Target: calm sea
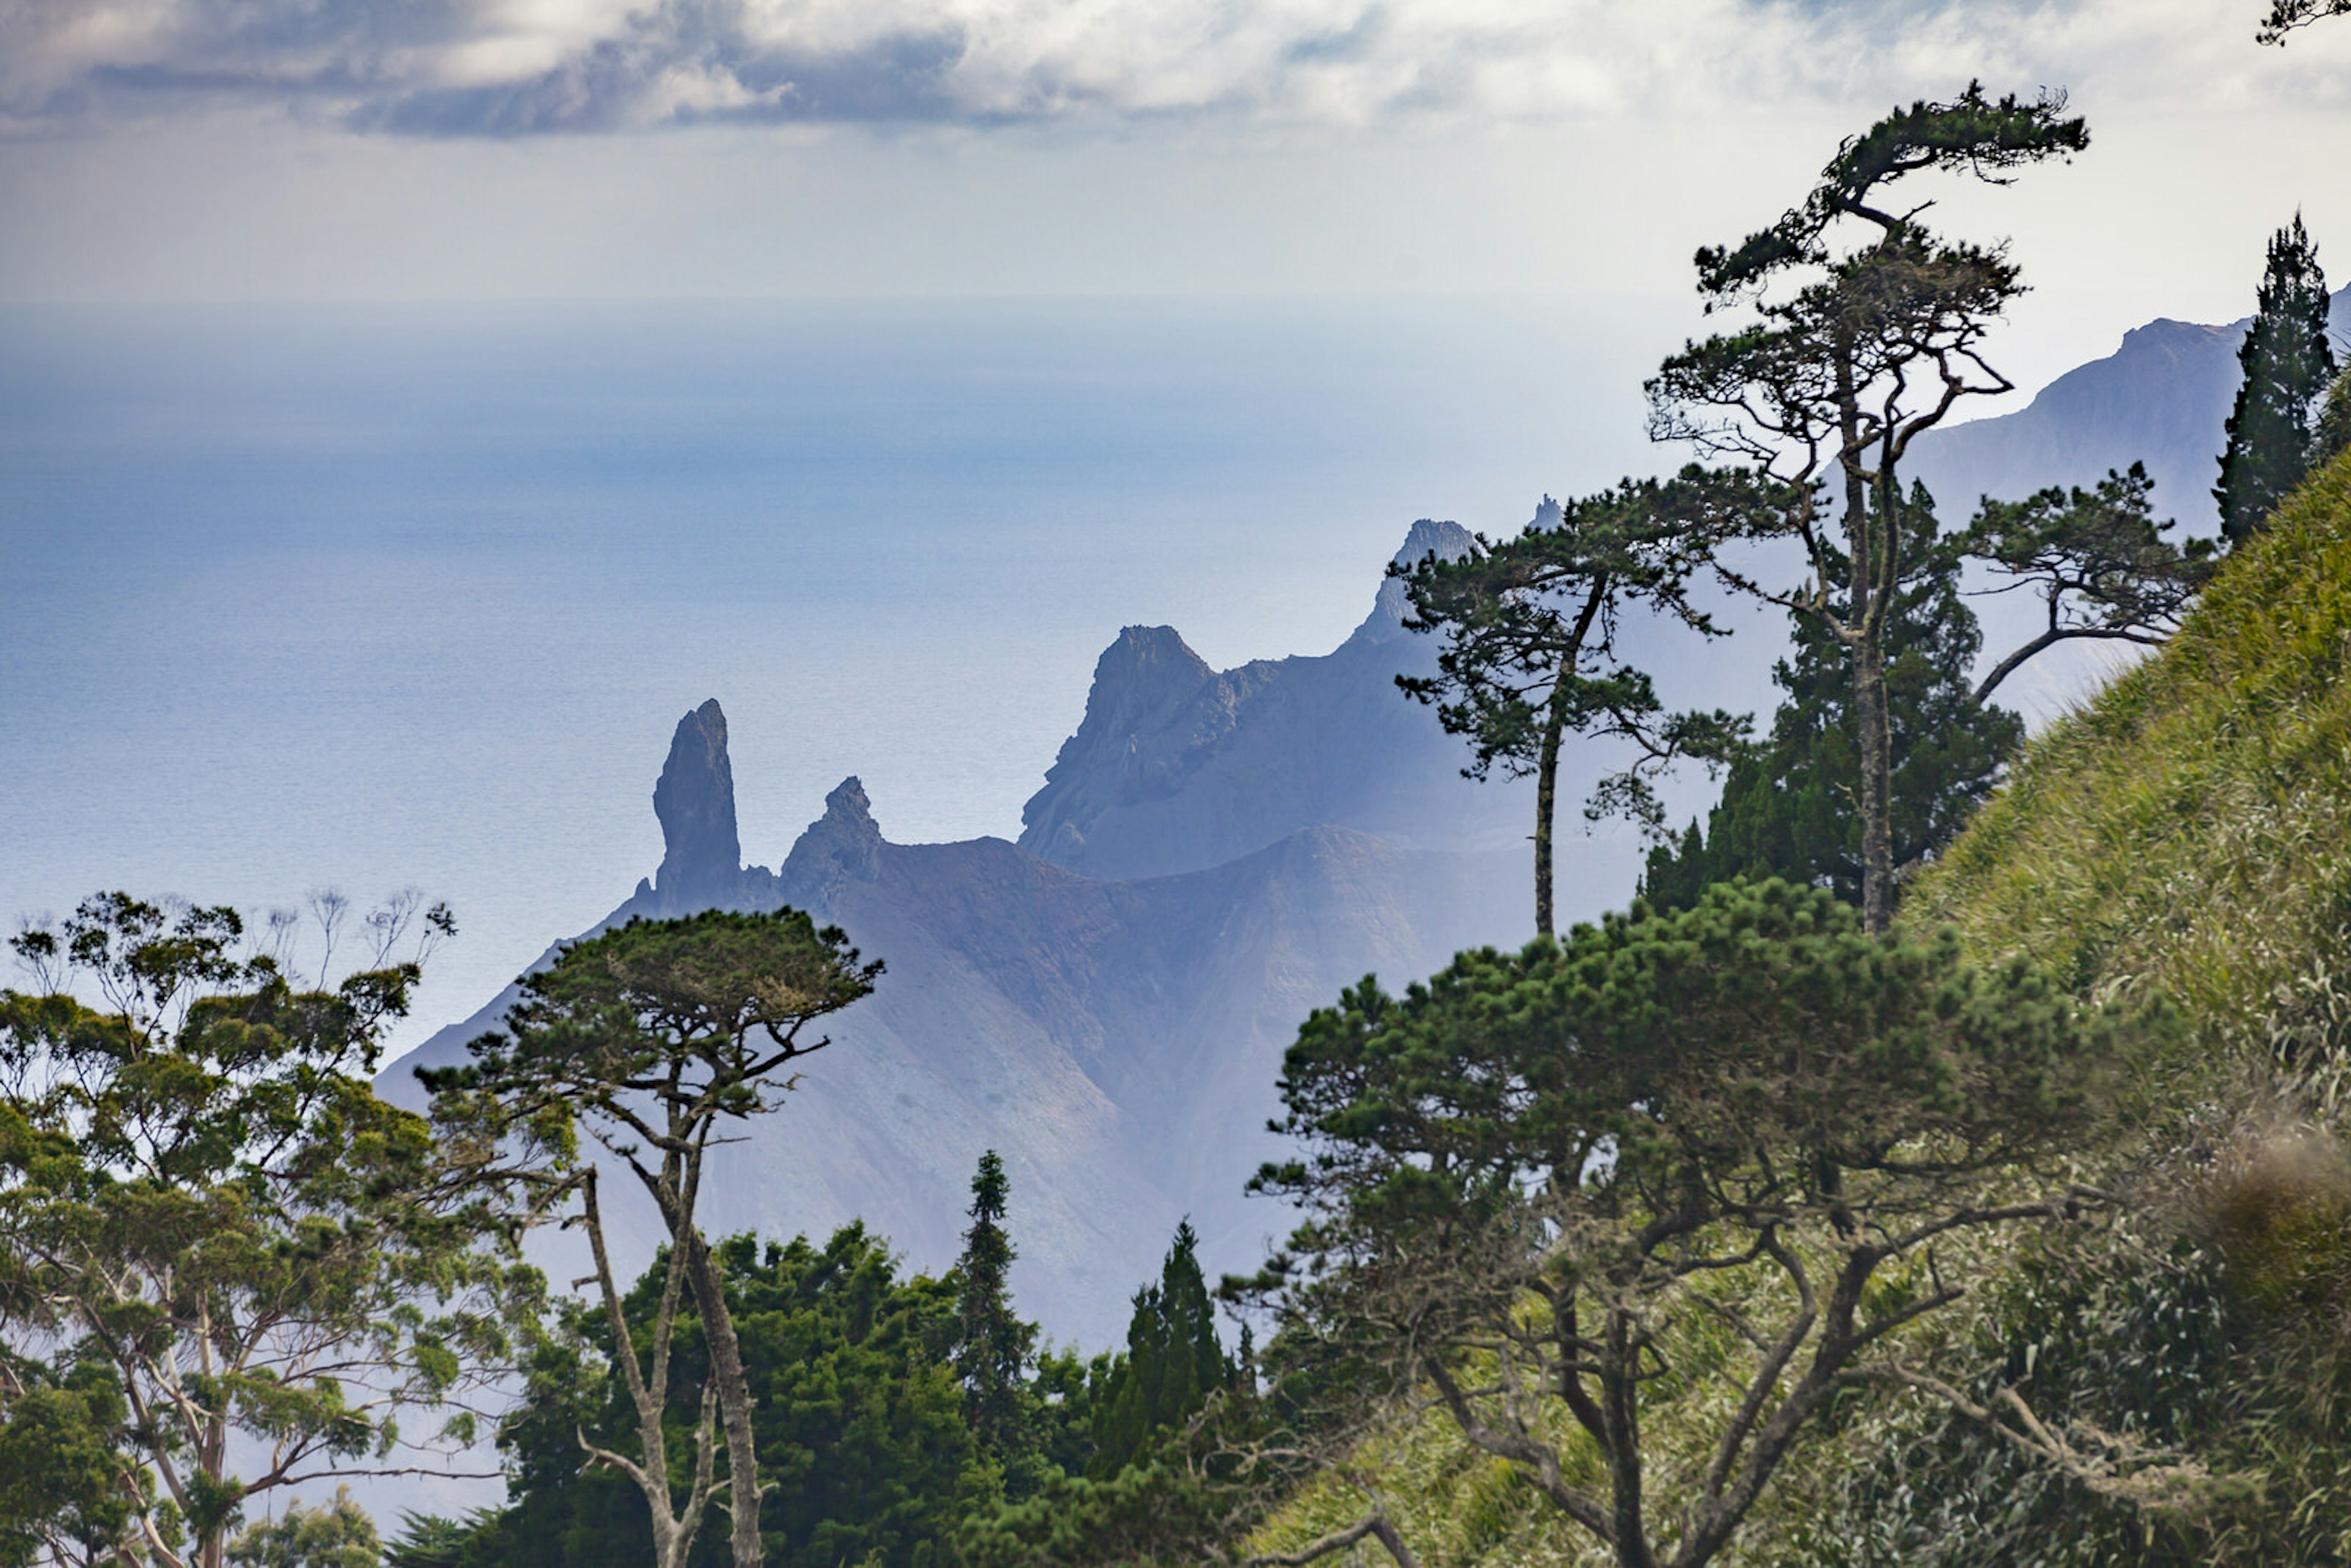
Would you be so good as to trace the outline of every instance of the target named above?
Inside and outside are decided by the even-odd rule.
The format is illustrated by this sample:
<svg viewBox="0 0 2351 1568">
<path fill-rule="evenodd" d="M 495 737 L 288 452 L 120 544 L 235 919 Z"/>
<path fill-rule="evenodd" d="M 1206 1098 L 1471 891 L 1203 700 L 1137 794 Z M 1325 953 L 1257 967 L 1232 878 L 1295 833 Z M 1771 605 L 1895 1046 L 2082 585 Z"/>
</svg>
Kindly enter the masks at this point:
<svg viewBox="0 0 2351 1568">
<path fill-rule="evenodd" d="M 101 887 L 266 906 L 333 884 L 362 904 L 410 883 L 455 905 L 463 938 L 439 956 L 405 1041 L 470 1011 L 549 942 L 604 915 L 661 857 L 649 794 L 677 716 L 714 695 L 728 711 L 746 859 L 774 865 L 843 775 L 862 776 L 886 832 L 901 841 L 1018 832 L 1019 808 L 1080 716 L 1094 658 L 1123 623 L 1174 623 L 1212 664 L 1329 650 L 1365 612 L 1382 562 L 1420 515 L 1511 531 L 1539 498 L 1658 465 L 1642 436 L 1638 380 L 1687 324 L 1602 303 L 1361 301 L 1311 303 L 1042 302 L 0 310 L 0 919 L 62 910 Z"/>
</svg>

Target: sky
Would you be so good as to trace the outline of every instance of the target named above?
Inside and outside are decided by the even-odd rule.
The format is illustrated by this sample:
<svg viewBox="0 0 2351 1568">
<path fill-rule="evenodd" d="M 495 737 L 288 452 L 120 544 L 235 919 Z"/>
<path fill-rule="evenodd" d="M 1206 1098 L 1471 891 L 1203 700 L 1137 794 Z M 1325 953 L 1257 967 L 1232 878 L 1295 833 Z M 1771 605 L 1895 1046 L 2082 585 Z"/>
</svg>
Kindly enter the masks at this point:
<svg viewBox="0 0 2351 1568">
<path fill-rule="evenodd" d="M 2110 349 L 2121 329 L 2157 315 L 2224 321 L 2248 310 L 2264 236 L 2298 208 L 2351 272 L 2351 19 L 2318 23 L 2275 48 L 2253 42 L 2261 0 L 0 0 L 0 300 L 517 299 L 872 296 L 1489 294 L 1577 296 L 1669 320 L 1691 317 L 1690 252 L 1761 226 L 1798 196 L 1837 141 L 1893 105 L 1982 79 L 1995 90 L 2063 88 L 2093 124 L 2094 146 L 2074 167 L 2032 170 L 2011 190 L 1949 192 L 1945 221 L 1971 234 L 2011 235 L 2038 292 L 2016 311 L 2027 383 Z"/>
</svg>

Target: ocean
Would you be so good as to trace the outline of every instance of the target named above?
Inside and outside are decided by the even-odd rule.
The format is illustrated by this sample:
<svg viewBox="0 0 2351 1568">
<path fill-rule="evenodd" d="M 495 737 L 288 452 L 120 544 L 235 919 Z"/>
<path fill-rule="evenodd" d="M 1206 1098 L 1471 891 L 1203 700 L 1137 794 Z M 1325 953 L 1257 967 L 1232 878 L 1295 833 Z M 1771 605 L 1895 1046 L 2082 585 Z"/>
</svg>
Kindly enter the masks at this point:
<svg viewBox="0 0 2351 1568">
<path fill-rule="evenodd" d="M 454 905 L 461 937 L 437 955 L 398 1047 L 470 1012 L 548 945 L 601 918 L 661 859 L 649 795 L 678 716 L 712 695 L 727 710 L 746 861 L 774 866 L 843 776 L 862 776 L 885 832 L 901 842 L 1019 833 L 1020 807 L 1080 717 L 1094 659 L 1125 623 L 1172 623 L 1213 664 L 1330 650 L 1366 612 L 1383 562 L 1424 515 L 1508 534 L 1538 502 L 1678 460 L 1645 441 L 1638 381 L 1696 323 L 1609 301 L 1365 299 L 1311 301 L 1061 300 L 0 308 L 0 920 L 59 914 L 100 888 L 268 908 L 332 885 L 362 906 L 407 885 Z"/>
</svg>

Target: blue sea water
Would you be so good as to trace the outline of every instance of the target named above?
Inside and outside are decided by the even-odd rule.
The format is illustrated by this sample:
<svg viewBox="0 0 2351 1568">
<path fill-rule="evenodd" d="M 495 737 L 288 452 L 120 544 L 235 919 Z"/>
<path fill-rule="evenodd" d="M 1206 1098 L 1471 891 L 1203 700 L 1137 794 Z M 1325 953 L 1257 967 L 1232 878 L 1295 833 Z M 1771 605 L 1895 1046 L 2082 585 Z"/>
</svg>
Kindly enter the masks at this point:
<svg viewBox="0 0 2351 1568">
<path fill-rule="evenodd" d="M 455 904 L 463 936 L 437 957 L 403 1042 L 469 1012 L 546 945 L 600 918 L 661 858 L 649 793 L 677 716 L 714 695 L 728 712 L 746 859 L 774 865 L 842 776 L 862 775 L 885 831 L 901 841 L 1019 832 L 1019 809 L 1080 716 L 1093 660 L 1123 623 L 1173 623 L 1211 664 L 1329 650 L 1364 613 L 1383 561 L 1421 515 L 1512 531 L 1538 499 L 1659 465 L 1642 434 L 1638 379 L 1690 324 L 1604 302 L 1366 300 L 1313 302 L 1040 301 L 0 309 L 0 918 L 63 911 L 100 887 L 268 906 L 335 884 L 363 904 L 409 883 Z"/>
</svg>

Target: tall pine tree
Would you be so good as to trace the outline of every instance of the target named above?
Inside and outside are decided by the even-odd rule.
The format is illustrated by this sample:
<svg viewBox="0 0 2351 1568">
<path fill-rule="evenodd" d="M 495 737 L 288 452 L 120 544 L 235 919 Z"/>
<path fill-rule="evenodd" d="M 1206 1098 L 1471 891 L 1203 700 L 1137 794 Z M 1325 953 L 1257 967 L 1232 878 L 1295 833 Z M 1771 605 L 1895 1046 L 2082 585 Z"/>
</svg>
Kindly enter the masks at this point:
<svg viewBox="0 0 2351 1568">
<path fill-rule="evenodd" d="M 1147 1458 L 1157 1439 L 1188 1423 L 1215 1391 L 1236 1385 L 1238 1374 L 1217 1338 L 1211 1298 L 1196 1258 L 1197 1237 L 1186 1218 L 1176 1230 L 1158 1283 L 1140 1290 L 1134 1298 L 1126 1354 L 1107 1388 L 1095 1426 L 1096 1449 L 1088 1471 L 1098 1478 L 1114 1477 L 1128 1465 Z"/>
<path fill-rule="evenodd" d="M 1036 1327 L 1020 1320 L 1012 1309 L 1006 1276 L 1017 1254 L 1003 1226 L 1009 1184 L 999 1155 L 990 1149 L 981 1155 L 972 1184 L 971 1226 L 965 1233 L 965 1249 L 957 1267 L 959 1288 L 952 1366 L 963 1388 L 969 1427 L 983 1450 L 1001 1462 L 1016 1460 L 1029 1447 L 1029 1413 L 1024 1375 L 1033 1350 Z"/>
<path fill-rule="evenodd" d="M 1693 906 L 1707 885 L 1743 875 L 1826 886 L 1849 903 L 1861 899 L 1863 869 L 1858 798 L 1860 766 L 1850 659 L 1817 617 L 1792 615 L 1792 650 L 1774 669 L 1775 683 L 1787 694 L 1768 737 L 1734 762 L 1704 831 L 1694 821 L 1679 841 L 1651 852 L 1640 891 L 1653 904 L 1670 910 Z M 1982 643 L 1976 618 L 1959 591 L 1960 537 L 1938 538 L 1930 496 L 1915 485 L 1906 510 L 1912 532 L 1905 541 L 1903 576 L 1890 605 L 1886 634 L 1891 838 L 1897 868 L 1925 858 L 1950 838 L 1992 786 L 2002 762 L 2022 739 L 2022 721 L 2006 709 L 1977 702 L 1968 676 Z"/>
<path fill-rule="evenodd" d="M 2298 212 L 2290 226 L 2280 230 L 2270 242 L 2257 311 L 2239 355 L 2244 378 L 2227 427 L 2219 483 L 2213 493 L 2220 507 L 2223 534 L 2234 546 L 2259 530 L 2279 501 L 2301 481 L 2314 457 L 2315 405 L 2335 375 L 2335 361 L 2328 338 L 2328 294 L 2316 253 Z"/>
</svg>

